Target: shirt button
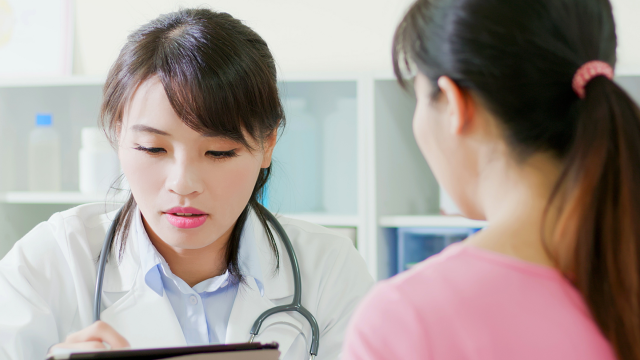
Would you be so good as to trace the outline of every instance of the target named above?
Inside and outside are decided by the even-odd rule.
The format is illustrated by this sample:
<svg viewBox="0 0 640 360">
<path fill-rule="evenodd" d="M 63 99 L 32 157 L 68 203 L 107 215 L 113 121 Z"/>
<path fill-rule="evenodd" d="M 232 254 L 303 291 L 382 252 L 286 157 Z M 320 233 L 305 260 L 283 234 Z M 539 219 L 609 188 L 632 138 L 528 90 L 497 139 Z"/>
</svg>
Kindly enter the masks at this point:
<svg viewBox="0 0 640 360">
<path fill-rule="evenodd" d="M 198 300 L 196 296 L 195 295 L 191 295 L 189 299 L 191 304 L 194 305 L 196 305 L 198 302 Z"/>
</svg>

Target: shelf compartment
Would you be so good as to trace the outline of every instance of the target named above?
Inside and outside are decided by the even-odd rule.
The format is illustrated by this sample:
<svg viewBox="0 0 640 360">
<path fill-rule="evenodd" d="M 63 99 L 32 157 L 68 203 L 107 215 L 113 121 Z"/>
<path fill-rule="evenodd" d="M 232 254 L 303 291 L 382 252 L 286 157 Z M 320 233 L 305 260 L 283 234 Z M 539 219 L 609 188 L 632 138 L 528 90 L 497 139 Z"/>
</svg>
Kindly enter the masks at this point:
<svg viewBox="0 0 640 360">
<path fill-rule="evenodd" d="M 294 219 L 301 220 L 320 225 L 324 226 L 333 227 L 358 227 L 360 224 L 360 218 L 356 215 L 346 215 L 322 213 L 283 213 L 282 216 Z"/>
<path fill-rule="evenodd" d="M 473 228 L 452 227 L 454 228 L 402 228 L 394 229 L 396 234 L 390 234 L 395 238 L 392 244 L 396 247 L 397 257 L 392 269 L 390 269 L 390 274 L 393 275 L 404 271 L 432 256 L 437 254 L 449 245 L 463 240 L 475 232 L 477 230 Z"/>
<path fill-rule="evenodd" d="M 458 216 L 423 215 L 407 215 L 405 216 L 384 216 L 380 217 L 379 222 L 380 226 L 390 228 L 413 227 L 426 227 L 449 228 L 482 228 L 488 225 L 486 221 L 473 220 Z"/>
</svg>

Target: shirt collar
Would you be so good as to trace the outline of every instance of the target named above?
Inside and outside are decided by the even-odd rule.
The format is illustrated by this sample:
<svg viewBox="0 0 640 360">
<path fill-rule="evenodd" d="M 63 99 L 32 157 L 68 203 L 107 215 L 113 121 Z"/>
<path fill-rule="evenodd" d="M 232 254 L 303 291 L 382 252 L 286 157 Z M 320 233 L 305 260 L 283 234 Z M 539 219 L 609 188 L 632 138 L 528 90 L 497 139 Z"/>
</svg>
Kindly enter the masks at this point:
<svg viewBox="0 0 640 360">
<path fill-rule="evenodd" d="M 170 278 L 175 278 L 165 260 L 162 256 L 152 244 L 144 227 L 141 214 L 138 208 L 136 208 L 133 220 L 135 229 L 135 233 L 138 240 L 142 270 L 145 275 L 145 282 L 153 291 L 162 296 L 164 288 L 160 271 L 163 271 L 166 276 Z M 255 216 L 251 210 L 243 227 L 239 245 L 238 260 L 239 270 L 243 276 L 254 278 L 262 296 L 264 295 L 263 277 L 255 238 L 254 227 Z M 230 281 L 228 271 L 221 275 L 205 280 L 195 285 L 192 289 L 199 293 L 210 291 L 226 286 Z M 176 284 L 183 293 L 189 293 L 188 285 L 182 281 L 176 281 Z"/>
</svg>

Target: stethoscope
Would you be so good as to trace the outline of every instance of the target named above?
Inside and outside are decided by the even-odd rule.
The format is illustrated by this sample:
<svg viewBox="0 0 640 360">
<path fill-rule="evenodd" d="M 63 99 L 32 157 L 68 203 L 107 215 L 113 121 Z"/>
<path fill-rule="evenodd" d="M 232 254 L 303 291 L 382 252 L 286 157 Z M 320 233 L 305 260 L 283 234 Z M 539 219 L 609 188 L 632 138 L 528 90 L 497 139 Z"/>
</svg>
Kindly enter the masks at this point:
<svg viewBox="0 0 640 360">
<path fill-rule="evenodd" d="M 294 311 L 300 313 L 308 321 L 311 326 L 312 334 L 312 343 L 310 349 L 310 355 L 312 360 L 316 357 L 319 345 L 319 328 L 315 317 L 305 308 L 301 305 L 301 277 L 297 258 L 290 240 L 285 230 L 273 214 L 263 207 L 261 210 L 269 223 L 274 227 L 288 254 L 292 266 L 294 282 L 294 293 L 292 302 L 287 305 L 276 306 L 262 313 L 255 321 L 250 331 L 250 335 L 249 343 L 253 342 L 254 338 L 258 334 L 264 320 L 268 317 L 277 313 Z M 102 287 L 108 254 L 115 236 L 115 230 L 119 222 L 121 210 L 119 210 L 106 235 L 103 245 L 99 260 L 94 301 L 94 321 L 100 320 Z"/>
</svg>

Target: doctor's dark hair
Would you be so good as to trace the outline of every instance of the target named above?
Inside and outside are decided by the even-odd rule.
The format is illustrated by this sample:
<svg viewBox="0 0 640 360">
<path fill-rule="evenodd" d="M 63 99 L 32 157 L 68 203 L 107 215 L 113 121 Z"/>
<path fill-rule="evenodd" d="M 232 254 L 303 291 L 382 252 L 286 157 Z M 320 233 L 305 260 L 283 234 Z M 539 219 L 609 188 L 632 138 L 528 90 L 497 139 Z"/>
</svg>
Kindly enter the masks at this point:
<svg viewBox="0 0 640 360">
<path fill-rule="evenodd" d="M 266 43 L 258 34 L 238 20 L 226 13 L 215 12 L 207 9 L 185 9 L 163 15 L 141 27 L 130 35 L 108 75 L 104 88 L 100 124 L 113 144 L 117 144 L 117 136 L 122 124 L 124 112 L 139 85 L 152 77 L 157 76 L 164 88 L 172 108 L 187 126 L 202 134 L 221 136 L 239 142 L 250 150 L 254 150 L 245 137 L 243 130 L 261 145 L 267 137 L 284 125 L 285 118 L 278 91 L 276 69 L 274 60 Z M 279 256 L 274 237 L 264 215 L 265 210 L 259 203 L 271 172 L 270 167 L 260 171 L 249 202 L 237 220 L 229 239 L 226 251 L 227 267 L 231 274 L 242 280 L 238 262 L 238 253 L 241 234 L 251 208 L 255 211 L 266 233 L 278 264 Z M 116 230 L 116 237 L 119 243 L 119 258 L 123 254 L 127 237 L 136 207 L 136 200 L 130 195 L 123 208 Z M 111 253 L 117 251 L 112 243 Z"/>
<path fill-rule="evenodd" d="M 549 200 L 545 217 L 549 225 L 550 204 L 558 204 L 561 210 L 551 243 L 543 235 L 543 242 L 558 267 L 581 293 L 594 319 L 621 359 L 640 359 L 640 113 L 637 104 L 614 82 L 603 76 L 596 77 L 586 85 L 586 98 L 580 99 L 572 89 L 572 80 L 577 70 L 588 61 L 599 60 L 614 66 L 616 59 L 616 35 L 611 6 L 608 0 L 418 0 L 410 9 L 396 31 L 393 47 L 394 69 L 399 82 L 405 87 L 404 73 L 407 68 L 416 69 L 428 78 L 434 89 L 433 98 L 439 97 L 438 78 L 444 76 L 451 78 L 467 96 L 472 94 L 498 118 L 515 159 L 522 162 L 537 151 L 552 154 L 563 163 L 563 169 Z"/>
</svg>

